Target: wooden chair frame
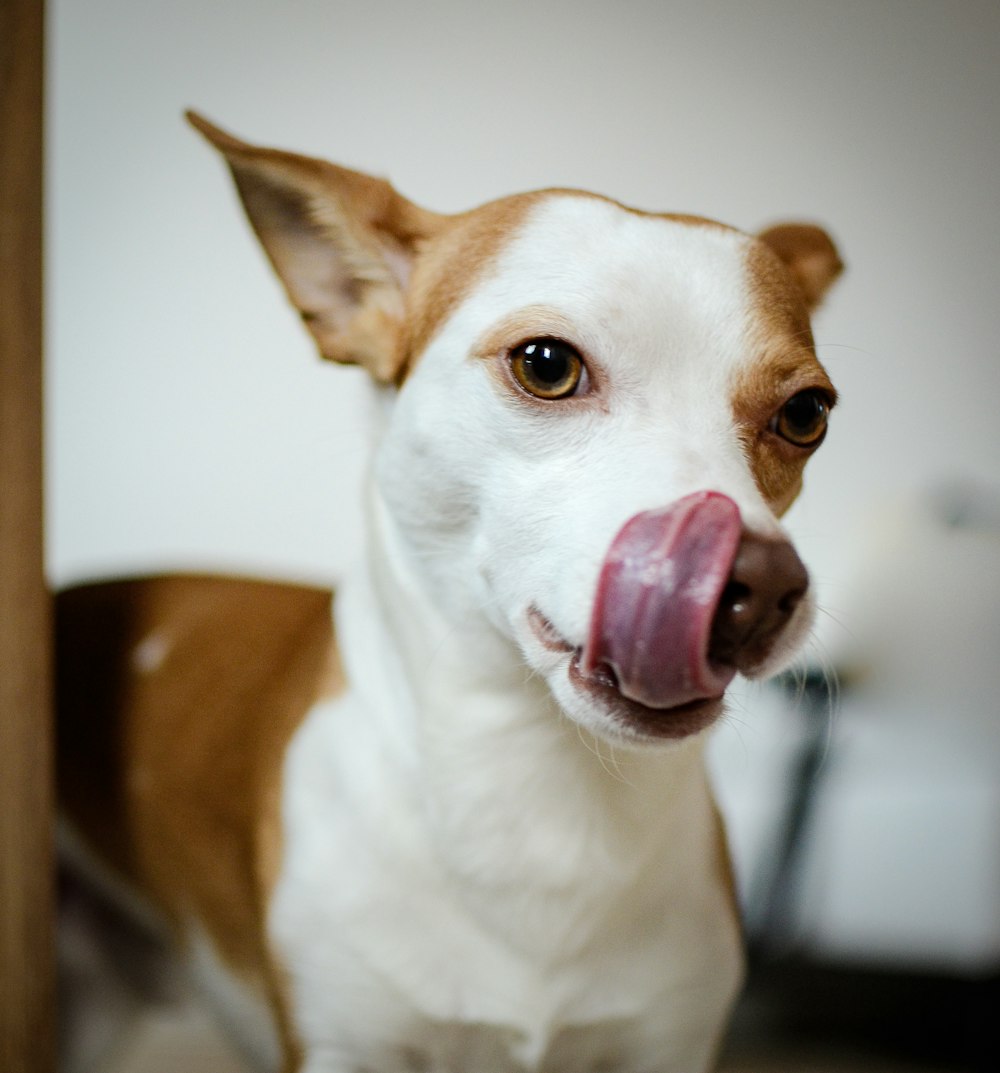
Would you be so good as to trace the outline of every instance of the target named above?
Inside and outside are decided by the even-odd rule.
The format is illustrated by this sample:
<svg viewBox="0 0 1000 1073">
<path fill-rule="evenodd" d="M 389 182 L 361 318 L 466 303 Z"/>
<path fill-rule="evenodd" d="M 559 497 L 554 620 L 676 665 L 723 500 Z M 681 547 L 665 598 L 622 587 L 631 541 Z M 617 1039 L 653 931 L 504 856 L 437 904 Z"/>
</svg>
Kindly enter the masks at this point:
<svg viewBox="0 0 1000 1073">
<path fill-rule="evenodd" d="M 6 1073 L 51 1073 L 54 1067 L 54 913 L 52 731 L 50 695 L 50 614 L 43 567 L 42 420 L 42 216 L 44 5 L 42 0 L 0 0 L 0 1068 Z"/>
</svg>

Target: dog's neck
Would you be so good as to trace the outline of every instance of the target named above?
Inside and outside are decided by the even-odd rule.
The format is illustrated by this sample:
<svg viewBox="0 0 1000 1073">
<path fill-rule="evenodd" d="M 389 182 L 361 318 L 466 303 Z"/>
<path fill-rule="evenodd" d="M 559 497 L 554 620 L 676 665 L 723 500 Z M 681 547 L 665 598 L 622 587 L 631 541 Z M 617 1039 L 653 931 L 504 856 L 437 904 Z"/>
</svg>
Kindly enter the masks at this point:
<svg viewBox="0 0 1000 1073">
<path fill-rule="evenodd" d="M 623 889 L 668 846 L 674 857 L 714 836 L 714 822 L 702 756 L 703 742 L 695 738 L 654 750 L 615 750 L 591 737 L 562 716 L 544 681 L 530 673 L 515 646 L 482 615 L 466 608 L 455 621 L 442 614 L 376 490 L 369 507 L 370 540 L 366 566 L 351 577 L 343 603 L 348 679 L 353 660 L 384 659 L 381 692 L 369 699 L 392 751 L 387 759 L 413 788 L 415 803 L 431 823 L 447 866 L 484 890 L 550 887 L 552 893 L 579 887 L 583 875 L 597 897 L 605 883 Z M 357 627 L 365 621 L 368 640 L 357 640 Z"/>
</svg>

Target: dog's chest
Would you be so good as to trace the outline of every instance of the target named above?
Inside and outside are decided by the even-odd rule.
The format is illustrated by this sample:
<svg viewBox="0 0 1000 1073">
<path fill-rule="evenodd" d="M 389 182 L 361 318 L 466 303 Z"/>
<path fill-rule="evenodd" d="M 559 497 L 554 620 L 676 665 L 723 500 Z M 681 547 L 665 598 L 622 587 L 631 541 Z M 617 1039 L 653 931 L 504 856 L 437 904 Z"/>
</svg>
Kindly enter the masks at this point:
<svg viewBox="0 0 1000 1073">
<path fill-rule="evenodd" d="M 270 929 L 289 982 L 292 1018 L 314 1073 L 489 1070 L 506 1073 L 657 1069 L 693 1073 L 708 1061 L 705 1039 L 731 996 L 738 973 L 738 941 L 731 913 L 712 875 L 681 884 L 659 879 L 660 868 L 618 889 L 618 897 L 592 897 L 595 871 L 580 850 L 578 881 L 547 892 L 541 874 L 537 890 L 525 891 L 522 876 L 506 887 L 489 886 L 459 875 L 404 782 L 365 744 L 377 740 L 352 731 L 351 749 L 331 728 L 370 725 L 357 700 L 348 695 L 305 724 L 292 748 L 286 770 L 286 858 L 270 911 Z M 680 1055 L 675 1066 L 650 1065 L 652 1054 Z M 680 874 L 675 859 L 662 875 Z M 337 756 L 351 756 L 350 765 L 337 765 Z"/>
</svg>

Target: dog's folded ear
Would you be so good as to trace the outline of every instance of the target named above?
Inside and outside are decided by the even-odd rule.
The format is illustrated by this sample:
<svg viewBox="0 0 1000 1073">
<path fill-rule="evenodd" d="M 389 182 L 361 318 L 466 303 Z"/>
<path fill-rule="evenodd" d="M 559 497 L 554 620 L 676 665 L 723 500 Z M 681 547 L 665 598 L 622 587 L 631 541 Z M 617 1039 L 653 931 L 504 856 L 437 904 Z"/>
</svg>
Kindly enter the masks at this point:
<svg viewBox="0 0 1000 1073">
<path fill-rule="evenodd" d="M 831 285 L 841 273 L 844 266 L 836 247 L 827 233 L 821 228 L 812 224 L 796 223 L 784 223 L 770 227 L 759 233 L 757 237 L 766 243 L 784 263 L 803 295 L 807 307 L 811 313 L 820 303 Z"/>
<path fill-rule="evenodd" d="M 389 383 L 398 380 L 405 357 L 401 336 L 405 292 L 413 259 L 420 244 L 438 230 L 445 218 L 414 205 L 396 192 L 388 182 L 309 157 L 249 145 L 226 133 L 192 111 L 187 113 L 188 120 L 226 158 L 251 224 L 324 358 L 364 366 L 378 381 Z"/>
</svg>

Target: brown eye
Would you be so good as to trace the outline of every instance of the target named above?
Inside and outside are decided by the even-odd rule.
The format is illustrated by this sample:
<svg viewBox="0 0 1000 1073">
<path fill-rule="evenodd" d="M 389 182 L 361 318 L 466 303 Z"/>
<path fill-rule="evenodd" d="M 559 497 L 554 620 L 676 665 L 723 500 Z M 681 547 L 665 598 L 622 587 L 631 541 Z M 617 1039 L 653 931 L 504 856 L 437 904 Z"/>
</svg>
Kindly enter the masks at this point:
<svg viewBox="0 0 1000 1073">
<path fill-rule="evenodd" d="M 514 348 L 510 354 L 511 369 L 517 381 L 524 390 L 536 397 L 548 400 L 560 399 L 573 395 L 577 390 L 584 376 L 585 368 L 582 358 L 574 347 L 560 340 L 547 338 L 528 341 Z"/>
<path fill-rule="evenodd" d="M 811 389 L 800 392 L 790 398 L 781 408 L 775 416 L 772 427 L 775 432 L 790 443 L 800 447 L 810 447 L 818 445 L 825 436 L 830 406 L 828 399 L 822 391 Z"/>
</svg>

